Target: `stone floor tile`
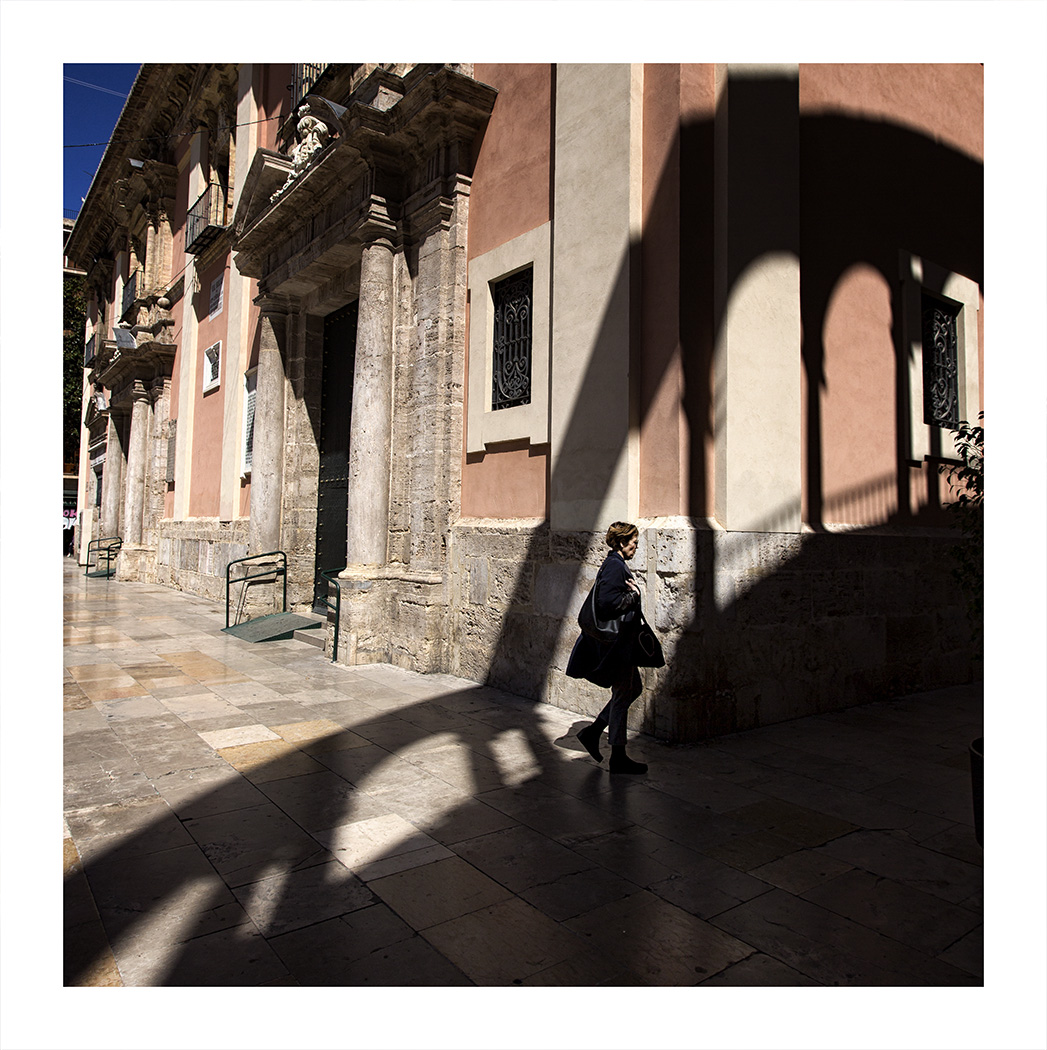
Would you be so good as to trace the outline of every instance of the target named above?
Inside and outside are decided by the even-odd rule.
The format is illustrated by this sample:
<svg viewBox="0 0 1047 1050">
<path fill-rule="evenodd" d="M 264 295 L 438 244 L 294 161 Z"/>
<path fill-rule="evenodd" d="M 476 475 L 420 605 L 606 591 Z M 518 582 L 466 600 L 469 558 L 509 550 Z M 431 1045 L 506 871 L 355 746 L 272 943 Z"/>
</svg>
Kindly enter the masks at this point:
<svg viewBox="0 0 1047 1050">
<path fill-rule="evenodd" d="M 220 764 L 176 771 L 155 778 L 151 783 L 181 821 L 245 809 L 267 803 L 267 798 L 257 787 L 246 780 L 220 760 Z"/>
<path fill-rule="evenodd" d="M 983 927 L 980 925 L 939 954 L 938 958 L 943 961 L 979 978 L 984 974 L 984 946 Z"/>
<path fill-rule="evenodd" d="M 98 711 L 104 718 L 107 724 L 117 723 L 139 719 L 160 717 L 168 713 L 161 703 L 153 697 L 145 695 L 144 689 L 137 687 L 138 693 L 128 693 L 127 696 L 102 698 L 95 696 L 91 697 Z"/>
<path fill-rule="evenodd" d="M 948 779 L 936 784 L 927 784 L 913 777 L 901 777 L 872 789 L 869 793 L 876 797 L 920 810 L 956 823 L 973 824 L 973 814 L 970 777 L 950 771 Z"/>
<path fill-rule="evenodd" d="M 426 744 L 399 754 L 408 762 L 466 794 L 479 794 L 506 786 L 506 780 L 499 765 L 490 759 L 470 749 L 455 743 L 445 744 L 430 749 Z"/>
<path fill-rule="evenodd" d="M 618 960 L 610 958 L 603 952 L 592 950 L 587 950 L 574 955 L 550 967 L 532 974 L 518 983 L 524 986 L 537 987 L 592 987 L 623 982 L 625 978 Z"/>
<path fill-rule="evenodd" d="M 367 956 L 348 965 L 343 972 L 342 984 L 346 986 L 399 987 L 405 986 L 426 987 L 470 986 L 474 983 L 440 952 L 421 936 L 415 935 L 374 951 Z"/>
<path fill-rule="evenodd" d="M 352 964 L 365 959 L 373 953 L 416 936 L 415 932 L 384 904 L 377 903 L 341 916 L 270 938 L 269 943 L 299 984 L 306 986 L 341 986 L 347 984 L 347 970 Z"/>
<path fill-rule="evenodd" d="M 315 755 L 357 747 L 365 746 L 369 743 L 364 737 L 347 730 L 340 723 L 324 718 L 309 718 L 305 720 L 269 726 L 273 732 L 308 754 Z"/>
<path fill-rule="evenodd" d="M 732 810 L 729 815 L 740 822 L 790 840 L 801 846 L 810 847 L 816 846 L 856 830 L 856 826 L 839 818 L 784 801 L 766 798 L 758 802 Z"/>
<path fill-rule="evenodd" d="M 801 849 L 751 870 L 750 874 L 766 883 L 797 895 L 851 870 L 851 866 L 825 854 L 806 849 Z"/>
<path fill-rule="evenodd" d="M 66 819 L 79 855 L 88 867 L 98 859 L 118 852 L 123 859 L 144 854 L 164 851 L 188 844 L 192 841 L 179 820 L 173 814 L 163 799 L 154 793 L 149 799 L 128 804 L 109 804 L 67 812 Z"/>
<path fill-rule="evenodd" d="M 331 771 L 321 766 L 316 772 L 258 783 L 259 790 L 302 828 L 316 837 L 320 833 L 351 822 L 389 814 L 387 808 Z"/>
<path fill-rule="evenodd" d="M 957 904 L 982 888 L 982 871 L 980 867 L 915 844 L 885 832 L 870 830 L 861 830 L 817 848 L 821 852 L 871 873 L 896 881 Z"/>
<path fill-rule="evenodd" d="M 64 928 L 63 934 L 63 986 L 68 987 L 123 987 L 123 981 L 100 920 L 96 917 L 92 920 Z"/>
<path fill-rule="evenodd" d="M 710 920 L 715 926 L 822 984 L 894 986 L 925 985 L 958 985 L 974 983 L 964 972 L 830 911 L 778 889 L 774 889 Z"/>
<path fill-rule="evenodd" d="M 278 737 L 276 739 L 222 748 L 219 753 L 225 761 L 254 783 L 260 783 L 319 772 L 324 768 L 321 764 L 292 745 Z"/>
<path fill-rule="evenodd" d="M 437 841 L 450 846 L 495 831 L 520 826 L 515 819 L 475 799 L 466 799 L 446 812 L 413 822 Z"/>
<path fill-rule="evenodd" d="M 456 845 L 455 852 L 475 867 L 519 895 L 524 891 L 553 882 L 563 876 L 594 869 L 597 863 L 525 826 L 517 826 L 464 841 Z"/>
<path fill-rule="evenodd" d="M 693 876 L 672 876 L 662 882 L 651 884 L 648 888 L 651 892 L 666 901 L 701 919 L 707 919 L 737 906 L 742 899 L 725 892 L 721 889 Z"/>
<path fill-rule="evenodd" d="M 777 834 L 761 830 L 736 836 L 715 845 L 703 848 L 702 852 L 714 859 L 744 872 L 750 872 L 754 869 L 783 857 L 795 851 L 796 843 Z"/>
<path fill-rule="evenodd" d="M 703 986 L 732 987 L 818 986 L 818 982 L 779 961 L 761 953 L 754 954 L 730 966 L 709 978 L 699 983 Z"/>
<path fill-rule="evenodd" d="M 627 896 L 637 891 L 636 885 L 601 867 L 592 867 L 563 875 L 518 892 L 521 898 L 555 921 L 562 922 L 592 909 Z"/>
<path fill-rule="evenodd" d="M 375 816 L 364 817 L 315 833 L 316 839 L 328 849 L 337 861 L 366 881 L 373 881 L 386 875 L 453 857 L 452 852 L 415 827 L 412 823 L 393 813 L 387 813 Z"/>
<path fill-rule="evenodd" d="M 572 849 L 584 858 L 605 868 L 639 887 L 643 887 L 666 880 L 676 874 L 674 870 L 651 856 L 646 849 L 644 830 L 636 825 L 601 835 L 573 845 Z"/>
<path fill-rule="evenodd" d="M 979 867 L 983 865 L 983 848 L 976 839 L 973 827 L 966 824 L 952 824 L 947 828 L 919 841 L 924 847 Z"/>
<path fill-rule="evenodd" d="M 852 869 L 803 893 L 803 898 L 930 955 L 939 956 L 951 945 L 981 924 L 981 916 L 906 885 L 862 871 Z"/>
<path fill-rule="evenodd" d="M 224 760 L 209 746 L 198 740 L 168 744 L 161 741 L 151 747 L 137 746 L 134 750 L 135 758 L 144 774 L 154 783 L 160 778 L 172 773 L 194 771 L 207 767 L 220 767 Z"/>
<path fill-rule="evenodd" d="M 690 986 L 748 955 L 754 950 L 749 944 L 667 902 L 650 892 L 641 890 L 631 896 L 596 909 L 568 921 L 566 925 L 588 941 L 590 949 L 605 953 L 632 982 L 648 985 Z"/>
<path fill-rule="evenodd" d="M 256 882 L 238 885 L 233 891 L 237 899 L 263 936 L 270 937 L 312 925 L 375 904 L 375 898 L 362 882 L 342 865 L 333 861 L 290 871 L 280 871 Z"/>
<path fill-rule="evenodd" d="M 414 929 L 420 931 L 511 897 L 511 892 L 460 858 L 453 857 L 384 877 L 369 884 L 370 888 Z"/>
<path fill-rule="evenodd" d="M 425 930 L 423 936 L 477 985 L 498 986 L 520 983 L 528 977 L 583 952 L 586 947 L 583 939 L 520 899 L 512 898 L 472 912 Z"/>
<path fill-rule="evenodd" d="M 517 787 L 485 792 L 479 796 L 483 802 L 515 818 L 519 822 L 567 846 L 631 826 L 632 821 L 627 817 L 619 816 L 615 812 L 558 791 L 553 796 L 539 799 L 529 798 Z"/>
<path fill-rule="evenodd" d="M 213 748 L 217 750 L 265 741 L 282 739 L 279 735 L 268 728 L 264 725 L 255 723 L 227 729 L 207 731 L 198 731 L 200 738 Z"/>
<path fill-rule="evenodd" d="M 323 862 L 328 854 L 295 823 L 271 803 L 248 808 L 191 818 L 183 824 L 230 887 L 260 880 L 278 870 L 290 870 Z"/>
<path fill-rule="evenodd" d="M 187 941 L 166 941 L 150 936 L 147 931 L 118 955 L 118 963 L 126 986 L 140 986 L 255 987 L 270 984 L 287 976 L 286 968 L 266 941 L 251 923 L 247 923 Z"/>
</svg>

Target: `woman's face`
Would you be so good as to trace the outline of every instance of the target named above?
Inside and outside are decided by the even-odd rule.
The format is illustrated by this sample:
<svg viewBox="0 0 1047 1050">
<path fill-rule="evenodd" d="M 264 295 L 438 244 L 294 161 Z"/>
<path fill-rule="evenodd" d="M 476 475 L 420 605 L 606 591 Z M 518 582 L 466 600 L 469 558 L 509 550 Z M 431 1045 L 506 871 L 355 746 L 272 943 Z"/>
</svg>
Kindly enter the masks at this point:
<svg viewBox="0 0 1047 1050">
<path fill-rule="evenodd" d="M 619 549 L 622 556 L 625 560 L 631 559 L 635 554 L 638 544 L 638 535 L 633 537 L 623 544 Z"/>
</svg>

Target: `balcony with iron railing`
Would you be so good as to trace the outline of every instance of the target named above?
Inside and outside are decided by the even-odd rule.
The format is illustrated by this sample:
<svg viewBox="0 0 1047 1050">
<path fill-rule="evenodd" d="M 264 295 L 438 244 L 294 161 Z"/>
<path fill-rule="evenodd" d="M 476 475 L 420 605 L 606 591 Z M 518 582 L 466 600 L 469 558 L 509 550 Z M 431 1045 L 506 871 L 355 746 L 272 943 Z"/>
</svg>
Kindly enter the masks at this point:
<svg viewBox="0 0 1047 1050">
<path fill-rule="evenodd" d="M 198 199 L 188 211 L 186 224 L 185 251 L 192 254 L 198 254 L 211 244 L 226 227 L 226 191 L 219 183 L 210 183 Z"/>
<path fill-rule="evenodd" d="M 309 93 L 318 79 L 327 68 L 328 63 L 304 63 L 295 65 L 293 71 L 293 80 L 290 88 L 295 105 Z"/>
</svg>

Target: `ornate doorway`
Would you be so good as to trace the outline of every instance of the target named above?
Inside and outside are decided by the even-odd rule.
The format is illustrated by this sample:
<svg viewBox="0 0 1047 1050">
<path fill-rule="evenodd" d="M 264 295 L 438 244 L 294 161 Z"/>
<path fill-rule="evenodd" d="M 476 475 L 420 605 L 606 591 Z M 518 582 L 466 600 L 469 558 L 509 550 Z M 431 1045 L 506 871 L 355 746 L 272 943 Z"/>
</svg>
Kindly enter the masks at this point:
<svg viewBox="0 0 1047 1050">
<path fill-rule="evenodd" d="M 316 551 L 313 604 L 315 612 L 324 613 L 329 584 L 319 575 L 324 571 L 339 570 L 345 566 L 347 543 L 349 442 L 352 400 L 358 304 L 354 302 L 324 318 L 324 328 L 320 422 Z"/>
</svg>

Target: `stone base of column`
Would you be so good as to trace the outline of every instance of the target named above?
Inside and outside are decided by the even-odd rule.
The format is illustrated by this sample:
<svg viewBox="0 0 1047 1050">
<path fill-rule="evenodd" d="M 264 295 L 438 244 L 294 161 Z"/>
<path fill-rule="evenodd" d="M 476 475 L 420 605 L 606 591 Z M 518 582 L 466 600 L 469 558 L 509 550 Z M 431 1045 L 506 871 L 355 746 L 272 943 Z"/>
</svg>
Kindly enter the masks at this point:
<svg viewBox="0 0 1047 1050">
<path fill-rule="evenodd" d="M 443 574 L 416 572 L 393 567 L 351 566 L 341 573 L 341 618 L 337 661 L 350 665 L 386 663 L 423 673 L 436 673 L 448 670 L 450 625 Z"/>
<path fill-rule="evenodd" d="M 116 578 L 120 580 L 139 582 L 156 582 L 157 564 L 157 553 L 155 547 L 125 545 L 121 549 L 117 557 L 116 566 Z"/>
</svg>

